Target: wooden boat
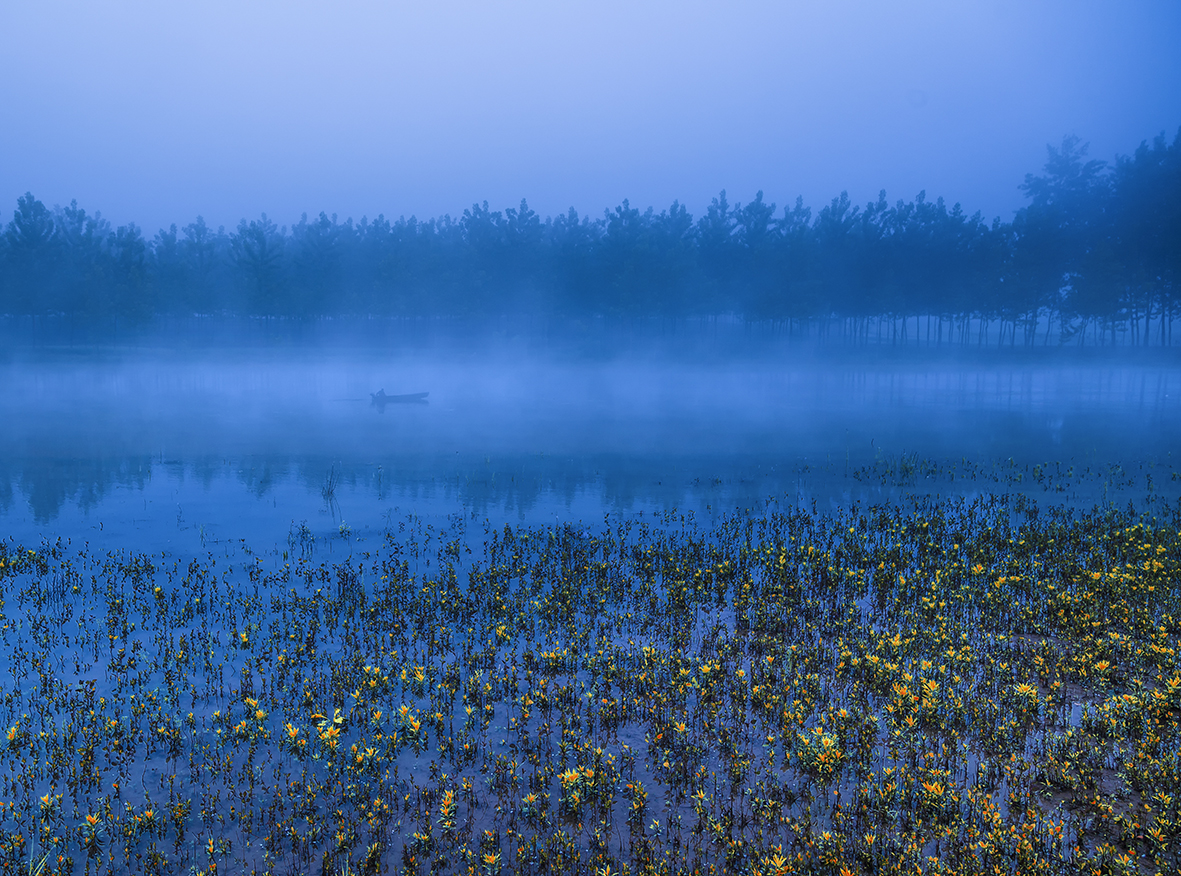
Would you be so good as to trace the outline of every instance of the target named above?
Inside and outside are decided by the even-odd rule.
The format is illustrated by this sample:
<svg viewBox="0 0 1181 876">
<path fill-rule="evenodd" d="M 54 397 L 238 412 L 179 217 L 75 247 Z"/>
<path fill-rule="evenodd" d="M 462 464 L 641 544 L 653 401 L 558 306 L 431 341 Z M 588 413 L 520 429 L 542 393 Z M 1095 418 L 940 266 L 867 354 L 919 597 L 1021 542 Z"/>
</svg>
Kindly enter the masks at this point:
<svg viewBox="0 0 1181 876">
<path fill-rule="evenodd" d="M 390 403 L 425 403 L 429 392 L 424 392 L 404 394 L 387 395 L 383 388 L 376 393 L 371 393 L 372 403 L 380 407 Z"/>
</svg>

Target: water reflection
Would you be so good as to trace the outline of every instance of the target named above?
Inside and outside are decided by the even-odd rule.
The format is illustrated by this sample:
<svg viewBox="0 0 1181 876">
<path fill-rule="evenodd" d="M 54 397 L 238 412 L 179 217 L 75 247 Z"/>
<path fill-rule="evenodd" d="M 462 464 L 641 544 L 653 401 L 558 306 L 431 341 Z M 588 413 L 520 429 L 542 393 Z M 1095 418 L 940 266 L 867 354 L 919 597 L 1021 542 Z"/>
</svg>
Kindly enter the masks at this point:
<svg viewBox="0 0 1181 876">
<path fill-rule="evenodd" d="M 665 361 L 566 362 L 524 358 L 495 361 L 360 357 L 324 352 L 272 356 L 62 355 L 3 365 L 6 392 L 0 402 L 0 509 L 9 537 L 120 531 L 128 540 L 172 544 L 178 533 L 272 539 L 303 519 L 322 529 L 378 527 L 394 508 L 429 514 L 466 512 L 520 519 L 584 518 L 677 506 L 704 509 L 757 506 L 771 496 L 837 501 L 880 499 L 900 490 L 1020 489 L 1086 503 L 1133 492 L 1169 498 L 1178 492 L 1171 454 L 1180 434 L 1179 368 L 1170 363 L 885 361 L 877 363 L 780 361 L 705 364 Z M 373 405 L 376 387 L 390 394 L 430 391 L 430 403 Z M 1048 480 L 1044 463 L 1061 463 L 1052 488 Z M 326 498 L 325 478 L 336 479 Z"/>
</svg>

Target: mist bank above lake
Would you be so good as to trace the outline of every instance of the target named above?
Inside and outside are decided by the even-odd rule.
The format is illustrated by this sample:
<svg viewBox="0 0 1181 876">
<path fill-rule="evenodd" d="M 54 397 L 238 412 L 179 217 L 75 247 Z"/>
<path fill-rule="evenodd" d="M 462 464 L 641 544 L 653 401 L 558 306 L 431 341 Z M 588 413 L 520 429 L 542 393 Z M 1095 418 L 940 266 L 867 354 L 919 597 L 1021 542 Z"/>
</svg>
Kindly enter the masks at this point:
<svg viewBox="0 0 1181 876">
<path fill-rule="evenodd" d="M 625 355 L 594 359 L 526 354 L 519 349 L 458 355 L 432 347 L 409 350 L 304 345 L 224 348 L 42 347 L 11 356 L 0 371 L 0 521 L 11 534 L 44 532 L 47 525 L 76 535 L 123 522 L 132 535 L 150 528 L 164 539 L 197 526 L 230 538 L 237 528 L 278 537 L 303 518 L 373 527 L 395 508 L 442 515 L 467 509 L 517 519 L 600 519 L 603 513 L 674 507 L 756 507 L 767 498 L 882 501 L 902 490 L 948 494 L 1017 490 L 1085 506 L 1147 493 L 1171 502 L 1181 488 L 1174 451 L 1181 445 L 1181 364 L 1170 350 L 986 351 L 956 356 L 937 349 L 862 351 L 862 355 L 769 355 L 727 359 Z M 393 394 L 430 392 L 426 403 L 377 405 L 369 395 L 380 389 Z"/>
<path fill-rule="evenodd" d="M 146 322 L 89 320 L 60 314 L 45 316 L 0 316 L 0 362 L 57 360 L 63 357 L 117 358 L 121 356 L 270 358 L 296 355 L 331 356 L 423 356 L 461 361 L 469 359 L 579 361 L 638 360 L 719 364 L 769 360 L 890 367 L 898 363 L 925 363 L 932 367 L 959 363 L 992 366 L 1047 364 L 1181 364 L 1181 345 L 1134 345 L 1126 328 L 1114 334 L 1089 330 L 1064 343 L 1046 318 L 1035 327 L 1036 343 L 1024 343 L 996 319 L 972 318 L 962 325 L 939 315 L 865 319 L 749 320 L 731 314 L 696 318 L 529 317 L 471 318 L 366 316 L 298 317 L 221 315 L 201 316 L 157 316 Z"/>
</svg>

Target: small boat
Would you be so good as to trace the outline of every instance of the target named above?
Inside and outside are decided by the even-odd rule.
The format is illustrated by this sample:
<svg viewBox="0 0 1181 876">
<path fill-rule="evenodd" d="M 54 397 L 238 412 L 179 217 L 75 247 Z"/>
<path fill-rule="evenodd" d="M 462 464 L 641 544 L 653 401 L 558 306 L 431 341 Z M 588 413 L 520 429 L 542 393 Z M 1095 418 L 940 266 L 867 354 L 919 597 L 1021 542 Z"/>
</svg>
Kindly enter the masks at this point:
<svg viewBox="0 0 1181 876">
<path fill-rule="evenodd" d="M 386 404 L 395 403 L 425 403 L 429 392 L 425 392 L 389 395 L 384 392 L 384 389 L 380 389 L 377 393 L 370 393 L 372 403 L 382 409 Z"/>
</svg>

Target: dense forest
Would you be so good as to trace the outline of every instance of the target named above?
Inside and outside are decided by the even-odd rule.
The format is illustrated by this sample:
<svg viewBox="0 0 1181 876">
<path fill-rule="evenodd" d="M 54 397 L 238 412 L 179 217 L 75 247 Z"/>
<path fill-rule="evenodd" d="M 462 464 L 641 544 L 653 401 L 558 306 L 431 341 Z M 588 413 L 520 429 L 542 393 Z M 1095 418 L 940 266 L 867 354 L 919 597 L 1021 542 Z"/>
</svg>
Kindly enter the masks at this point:
<svg viewBox="0 0 1181 876">
<path fill-rule="evenodd" d="M 1007 224 L 924 195 L 890 204 L 883 191 L 876 201 L 857 207 L 844 193 L 815 213 L 800 201 L 780 211 L 759 193 L 748 203 L 731 203 L 723 191 L 698 218 L 677 202 L 661 212 L 622 204 L 596 219 L 570 212 L 543 220 L 525 204 L 499 212 L 477 204 L 457 218 L 342 221 L 324 214 L 281 228 L 264 214 L 231 230 L 209 227 L 202 218 L 146 236 L 134 223 L 118 227 L 76 205 L 50 209 L 29 193 L 20 198 L 0 240 L 0 315 L 76 319 L 91 324 L 147 324 L 160 315 L 221 314 L 298 317 L 353 315 L 490 319 L 524 315 L 551 320 L 740 318 L 867 341 L 912 341 L 920 330 L 930 342 L 1031 344 L 1082 343 L 1171 344 L 1181 281 L 1181 130 L 1170 144 L 1163 134 L 1110 164 L 1092 158 L 1075 136 L 1051 148 L 1042 173 L 1027 175 L 1021 187 L 1027 202 Z"/>
</svg>

